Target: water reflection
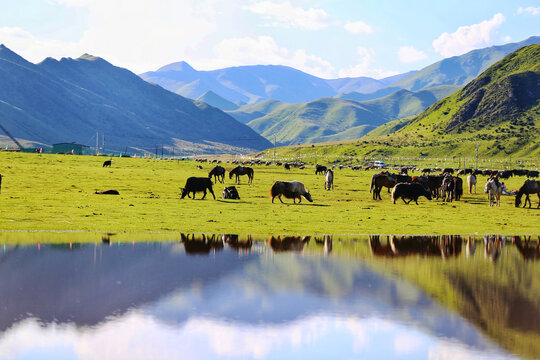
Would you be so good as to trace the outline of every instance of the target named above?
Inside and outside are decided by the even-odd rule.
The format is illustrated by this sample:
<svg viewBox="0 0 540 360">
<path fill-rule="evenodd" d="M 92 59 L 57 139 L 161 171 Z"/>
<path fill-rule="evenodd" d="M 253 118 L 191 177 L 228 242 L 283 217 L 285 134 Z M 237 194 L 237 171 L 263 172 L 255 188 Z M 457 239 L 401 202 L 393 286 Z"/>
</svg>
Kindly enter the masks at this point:
<svg viewBox="0 0 540 360">
<path fill-rule="evenodd" d="M 217 358 L 362 358 L 493 357 L 511 357 L 509 352 L 526 357 L 538 357 L 540 334 L 539 272 L 537 240 L 517 237 L 400 236 L 357 238 L 234 235 L 181 234 L 175 242 L 138 243 L 118 243 L 111 233 L 97 243 L 23 246 L 5 245 L 0 255 L 0 358 L 27 358 L 34 354 L 41 358 Z M 483 246 L 485 253 L 474 250 Z"/>
</svg>

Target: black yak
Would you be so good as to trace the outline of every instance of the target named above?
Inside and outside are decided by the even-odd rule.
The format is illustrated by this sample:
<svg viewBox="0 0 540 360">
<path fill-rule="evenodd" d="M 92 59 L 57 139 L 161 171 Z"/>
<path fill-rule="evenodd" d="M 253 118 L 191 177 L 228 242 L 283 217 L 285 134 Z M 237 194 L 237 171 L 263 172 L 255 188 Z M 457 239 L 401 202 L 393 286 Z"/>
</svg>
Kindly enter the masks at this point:
<svg viewBox="0 0 540 360">
<path fill-rule="evenodd" d="M 327 172 L 327 167 L 319 164 L 316 164 L 316 169 L 315 173 L 316 175 L 319 174 L 325 174 L 326 170 Z"/>
<path fill-rule="evenodd" d="M 213 191 L 211 178 L 205 177 L 191 177 L 187 179 L 187 180 L 184 188 L 181 188 L 181 200 L 186 196 L 190 197 L 189 193 L 193 193 L 193 199 L 195 199 L 195 192 L 204 192 L 202 199 L 204 199 L 207 193 L 207 189 L 211 193 L 215 200 L 216 199 Z"/>
<path fill-rule="evenodd" d="M 231 186 L 229 187 L 225 187 L 222 194 L 222 198 L 225 199 L 240 199 L 239 194 L 235 186 Z"/>
<path fill-rule="evenodd" d="M 103 163 L 102 167 L 111 167 L 112 163 L 113 160 L 107 160 Z"/>
<path fill-rule="evenodd" d="M 419 196 L 425 196 L 428 200 L 432 199 L 430 192 L 423 187 L 420 183 L 397 183 L 393 189 L 392 194 L 392 198 L 394 205 L 397 199 L 401 197 L 404 202 L 408 205 L 413 199 L 418 206 L 418 202 L 417 201 Z M 409 199 L 408 203 L 405 199 Z"/>
<path fill-rule="evenodd" d="M 283 203 L 281 196 L 285 196 L 287 198 L 293 198 L 294 204 L 297 197 L 300 204 L 302 196 L 308 200 L 309 202 L 313 202 L 312 198 L 309 192 L 305 188 L 304 184 L 298 181 L 276 181 L 273 185 L 270 191 L 270 195 L 272 198 L 272 203 L 274 202 L 274 198 L 278 197 L 281 202 Z"/>
</svg>

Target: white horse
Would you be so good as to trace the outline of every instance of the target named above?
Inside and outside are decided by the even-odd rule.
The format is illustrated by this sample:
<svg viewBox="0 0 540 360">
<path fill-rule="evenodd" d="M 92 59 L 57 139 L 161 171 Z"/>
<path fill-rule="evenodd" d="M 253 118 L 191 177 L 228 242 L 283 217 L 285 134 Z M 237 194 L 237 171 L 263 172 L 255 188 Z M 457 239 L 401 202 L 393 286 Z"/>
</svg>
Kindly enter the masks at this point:
<svg viewBox="0 0 540 360">
<path fill-rule="evenodd" d="M 333 185 L 334 176 L 332 170 L 328 169 L 325 174 L 325 188 L 326 190 L 330 190 L 334 188 Z"/>
<path fill-rule="evenodd" d="M 472 175 L 467 176 L 467 181 L 469 192 L 469 194 L 472 194 L 472 188 L 474 185 L 475 195 L 476 193 L 476 188 L 477 180 L 475 175 L 474 174 L 470 174 Z"/>
<path fill-rule="evenodd" d="M 495 206 L 500 206 L 500 198 L 502 191 L 501 185 L 498 180 L 497 178 L 490 177 L 486 182 L 484 192 L 488 193 L 489 205 L 493 207 L 495 203 L 497 205 Z"/>
</svg>

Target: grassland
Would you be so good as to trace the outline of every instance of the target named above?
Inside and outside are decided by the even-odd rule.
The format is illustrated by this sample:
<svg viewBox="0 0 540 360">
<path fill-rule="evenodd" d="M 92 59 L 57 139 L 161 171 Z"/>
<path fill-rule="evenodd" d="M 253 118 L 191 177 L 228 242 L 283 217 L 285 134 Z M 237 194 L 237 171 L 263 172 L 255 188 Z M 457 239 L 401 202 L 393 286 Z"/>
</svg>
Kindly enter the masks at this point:
<svg viewBox="0 0 540 360">
<path fill-rule="evenodd" d="M 205 232 L 255 234 L 459 234 L 480 233 L 527 234 L 539 232 L 540 210 L 515 208 L 511 196 L 502 197 L 501 208 L 490 208 L 480 186 L 476 195 L 465 195 L 462 201 L 450 203 L 420 199 L 420 205 L 392 204 L 389 194 L 383 192 L 383 201 L 372 201 L 369 185 L 373 171 L 336 170 L 335 191 L 323 191 L 323 177 L 314 175 L 314 168 L 285 170 L 274 166 L 255 166 L 255 179 L 252 185 L 246 184 L 246 178 L 237 186 L 242 200 L 220 200 L 223 184 L 215 185 L 216 201 L 209 194 L 205 200 L 180 199 L 179 190 L 189 176 L 206 176 L 211 166 L 198 170 L 194 161 L 175 161 L 129 158 L 115 158 L 111 168 L 102 168 L 104 157 L 84 156 L 24 154 L 0 152 L 0 167 L 3 178 L 0 200 L 0 226 L 2 230 L 26 230 L 118 232 Z M 300 180 L 310 189 L 314 202 L 303 201 L 298 205 L 278 203 L 272 204 L 268 194 L 274 180 Z M 507 181 L 508 189 L 517 189 L 523 182 L 524 178 L 514 178 Z M 95 190 L 117 189 L 121 195 L 94 195 Z M 232 181 L 226 178 L 225 185 L 231 185 Z M 224 164 L 229 170 L 233 167 L 229 164 Z"/>
</svg>

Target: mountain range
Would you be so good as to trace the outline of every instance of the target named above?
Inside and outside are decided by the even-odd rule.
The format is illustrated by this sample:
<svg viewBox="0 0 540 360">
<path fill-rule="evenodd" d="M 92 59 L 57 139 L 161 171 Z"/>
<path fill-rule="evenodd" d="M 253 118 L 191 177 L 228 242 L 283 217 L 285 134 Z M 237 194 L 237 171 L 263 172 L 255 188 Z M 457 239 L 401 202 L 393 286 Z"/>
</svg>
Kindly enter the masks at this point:
<svg viewBox="0 0 540 360">
<path fill-rule="evenodd" d="M 49 145 L 58 142 L 76 142 L 88 145 L 94 144 L 96 131 L 106 134 L 106 151 L 123 151 L 128 147 L 130 152 L 153 152 L 157 145 L 179 154 L 188 154 L 221 152 L 246 152 L 271 146 L 269 142 L 249 128 L 218 109 L 201 102 L 188 99 L 146 82 L 128 70 L 114 66 L 103 59 L 86 54 L 77 59 L 64 58 L 59 61 L 49 58 L 38 64 L 30 63 L 1 44 L 0 49 L 0 116 L 3 125 L 15 137 Z"/>
<path fill-rule="evenodd" d="M 156 72 L 145 73 L 140 76 L 172 90 L 190 97 L 203 93 L 197 99 L 224 110 L 239 121 L 246 124 L 270 141 L 285 145 L 354 139 L 361 137 L 379 126 L 398 119 L 418 114 L 439 100 L 453 93 L 475 78 L 490 66 L 512 52 L 524 46 L 540 43 L 540 37 L 534 36 L 523 41 L 471 51 L 463 55 L 445 59 L 419 70 L 380 80 L 367 78 L 321 79 L 294 69 L 282 66 L 245 66 L 208 71 L 197 71 L 184 62 L 167 65 Z"/>
<path fill-rule="evenodd" d="M 258 65 L 233 67 L 209 71 L 197 71 L 187 63 L 183 61 L 164 66 L 156 71 L 140 74 L 141 78 L 150 82 L 158 84 L 166 89 L 186 97 L 196 99 L 210 91 L 230 102 L 240 105 L 251 104 L 269 99 L 273 99 L 290 103 L 305 102 L 324 97 L 331 97 L 341 93 L 354 91 L 370 93 L 383 88 L 409 76 L 415 72 L 410 72 L 378 80 L 366 77 L 333 79 L 323 79 L 290 67 L 278 65 Z"/>
<path fill-rule="evenodd" d="M 519 154 L 528 155 L 540 153 L 540 43 L 524 47 L 508 55 L 485 71 L 478 77 L 457 92 L 439 101 L 398 129 L 390 138 L 397 140 L 407 139 L 407 143 L 428 143 L 432 146 L 457 146 L 461 143 L 473 146 L 478 140 L 487 143 L 487 155 L 508 154 Z"/>
<path fill-rule="evenodd" d="M 339 98 L 324 98 L 305 103 L 290 104 L 273 100 L 268 100 L 258 103 L 244 106 L 228 113 L 241 122 L 245 123 L 264 137 L 281 145 L 292 145 L 296 144 L 346 140 L 359 138 L 378 127 L 393 120 L 418 114 L 441 98 L 454 92 L 460 87 L 448 85 L 414 92 L 403 89 L 381 98 L 361 102 Z"/>
</svg>

